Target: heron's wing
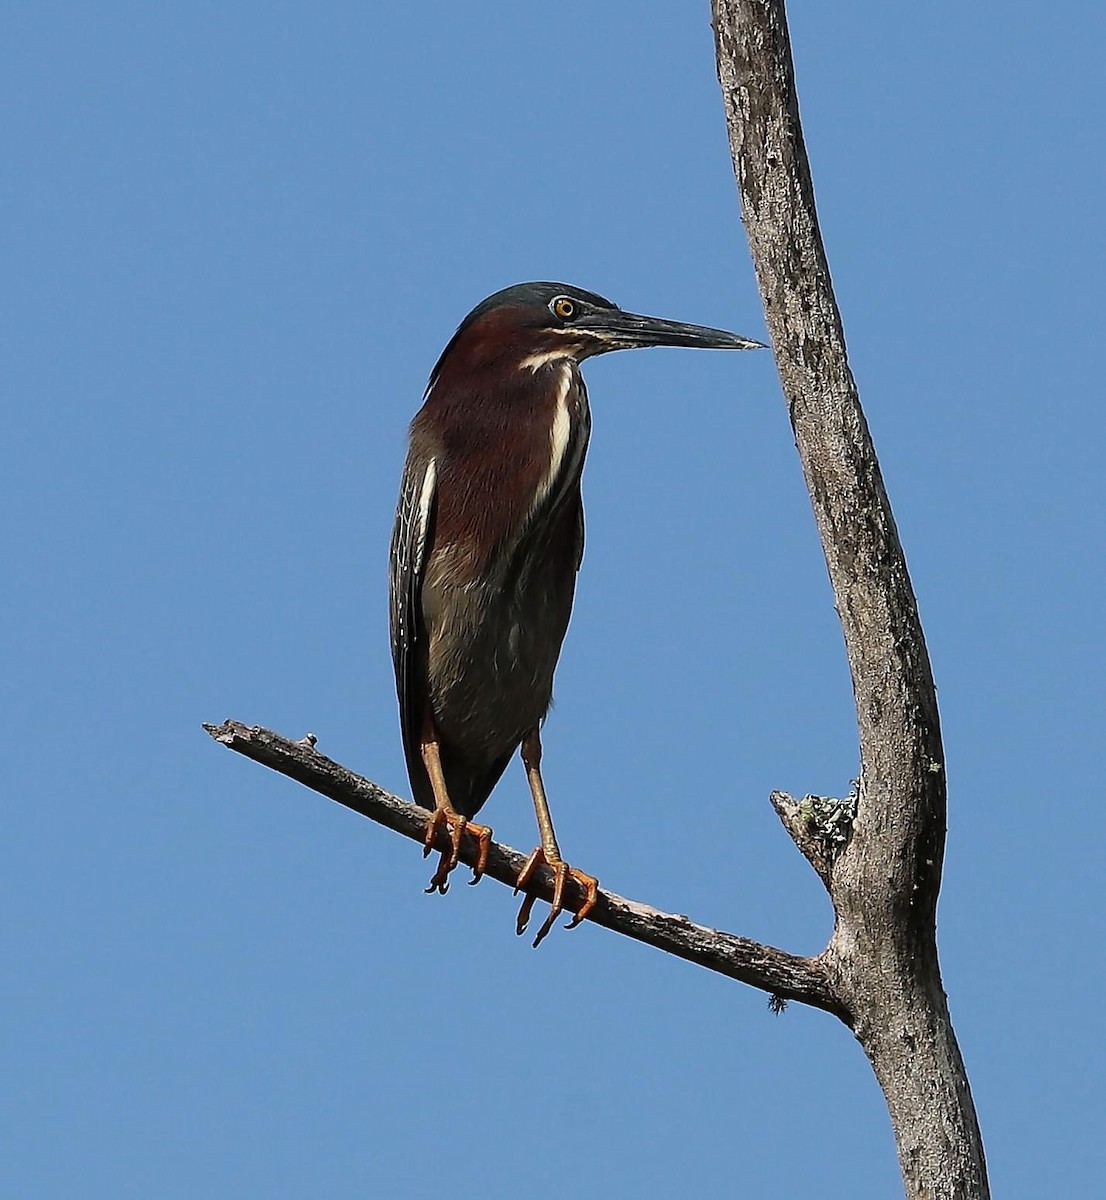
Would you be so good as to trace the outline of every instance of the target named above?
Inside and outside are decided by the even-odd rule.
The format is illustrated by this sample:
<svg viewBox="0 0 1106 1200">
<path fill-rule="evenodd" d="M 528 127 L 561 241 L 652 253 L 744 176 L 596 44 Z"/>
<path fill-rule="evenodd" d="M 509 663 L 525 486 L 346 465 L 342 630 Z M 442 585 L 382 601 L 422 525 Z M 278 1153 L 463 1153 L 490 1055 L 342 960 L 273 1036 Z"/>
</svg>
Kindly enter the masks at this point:
<svg viewBox="0 0 1106 1200">
<path fill-rule="evenodd" d="M 404 745 L 413 787 L 419 790 L 415 777 L 423 774 L 418 738 L 426 697 L 421 683 L 424 673 L 418 666 L 426 655 L 425 634 L 421 612 L 421 597 L 426 559 L 431 543 L 437 492 L 437 472 L 434 458 L 421 456 L 413 451 L 409 454 L 404 470 L 392 539 L 390 561 L 390 635 Z"/>
</svg>

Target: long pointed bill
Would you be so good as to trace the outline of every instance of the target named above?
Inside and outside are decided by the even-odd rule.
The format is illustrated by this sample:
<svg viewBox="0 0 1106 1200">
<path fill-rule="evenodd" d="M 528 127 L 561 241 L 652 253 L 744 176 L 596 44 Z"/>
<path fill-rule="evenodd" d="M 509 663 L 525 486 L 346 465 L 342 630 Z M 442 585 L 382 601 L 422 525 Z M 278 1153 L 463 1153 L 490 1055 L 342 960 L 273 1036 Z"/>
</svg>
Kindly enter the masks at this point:
<svg viewBox="0 0 1106 1200">
<path fill-rule="evenodd" d="M 574 328 L 584 330 L 601 341 L 605 350 L 657 346 L 672 346 L 739 350 L 766 348 L 764 343 L 727 331 L 626 312 L 607 310 L 583 316 L 574 323 Z"/>
</svg>

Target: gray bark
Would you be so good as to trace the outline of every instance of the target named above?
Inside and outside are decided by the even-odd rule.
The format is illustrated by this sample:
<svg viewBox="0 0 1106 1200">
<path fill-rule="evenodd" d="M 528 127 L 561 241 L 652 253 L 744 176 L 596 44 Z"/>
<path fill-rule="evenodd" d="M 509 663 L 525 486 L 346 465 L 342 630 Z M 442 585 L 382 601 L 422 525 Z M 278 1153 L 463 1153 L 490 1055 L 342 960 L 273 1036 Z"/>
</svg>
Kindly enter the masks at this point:
<svg viewBox="0 0 1106 1200">
<path fill-rule="evenodd" d="M 844 1018 L 844 1013 L 821 963 L 690 921 L 687 916 L 667 913 L 600 888 L 597 906 L 587 920 L 764 991 L 781 1001 L 796 999 Z M 390 793 L 316 751 L 313 736 L 295 742 L 269 730 L 229 720 L 219 725 L 207 724 L 203 726 L 216 741 L 421 844 L 427 827 L 427 811 Z M 527 856 L 504 844 L 492 842 L 485 875 L 513 888 Z M 552 898 L 553 878 L 551 870 L 542 866 L 525 890 L 548 901 Z M 577 907 L 584 897 L 579 885 L 570 880 L 569 907 Z M 475 847 L 466 841 L 462 846 L 461 861 L 473 867 Z M 443 832 L 436 845 L 443 850 L 448 842 Z"/>
<path fill-rule="evenodd" d="M 745 225 L 781 380 L 843 630 L 857 708 L 861 769 L 852 836 L 839 856 L 827 862 L 800 832 L 796 840 L 827 885 L 837 917 L 832 940 L 821 958 L 886 1096 L 908 1197 L 988 1197 L 981 1134 L 941 983 L 935 929 L 946 825 L 946 776 L 934 682 L 906 563 L 851 370 L 818 223 L 798 104 L 783 0 L 713 0 L 717 62 Z M 786 803 L 776 808 L 795 837 Z"/>
</svg>

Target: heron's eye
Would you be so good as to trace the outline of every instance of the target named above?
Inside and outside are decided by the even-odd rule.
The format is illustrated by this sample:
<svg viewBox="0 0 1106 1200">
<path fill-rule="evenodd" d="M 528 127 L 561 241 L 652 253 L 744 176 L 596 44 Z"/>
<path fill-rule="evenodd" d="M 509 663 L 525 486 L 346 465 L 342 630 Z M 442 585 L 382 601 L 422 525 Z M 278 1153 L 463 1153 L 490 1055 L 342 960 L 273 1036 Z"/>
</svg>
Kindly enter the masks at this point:
<svg viewBox="0 0 1106 1200">
<path fill-rule="evenodd" d="M 576 305 L 573 300 L 565 296 L 559 296 L 554 299 L 551 304 L 551 308 L 554 314 L 559 318 L 563 320 L 571 319 L 576 313 Z"/>
</svg>

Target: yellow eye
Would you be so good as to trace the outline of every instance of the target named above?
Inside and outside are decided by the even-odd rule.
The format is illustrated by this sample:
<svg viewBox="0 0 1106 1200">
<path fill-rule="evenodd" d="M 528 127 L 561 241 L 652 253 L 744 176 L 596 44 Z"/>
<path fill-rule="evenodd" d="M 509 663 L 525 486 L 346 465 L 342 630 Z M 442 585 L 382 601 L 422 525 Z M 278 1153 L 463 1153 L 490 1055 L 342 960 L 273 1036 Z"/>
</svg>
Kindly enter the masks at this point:
<svg viewBox="0 0 1106 1200">
<path fill-rule="evenodd" d="M 563 320 L 569 319 L 575 315 L 576 309 L 575 303 L 568 297 L 561 296 L 554 299 L 552 303 L 552 310 L 557 317 Z"/>
</svg>

